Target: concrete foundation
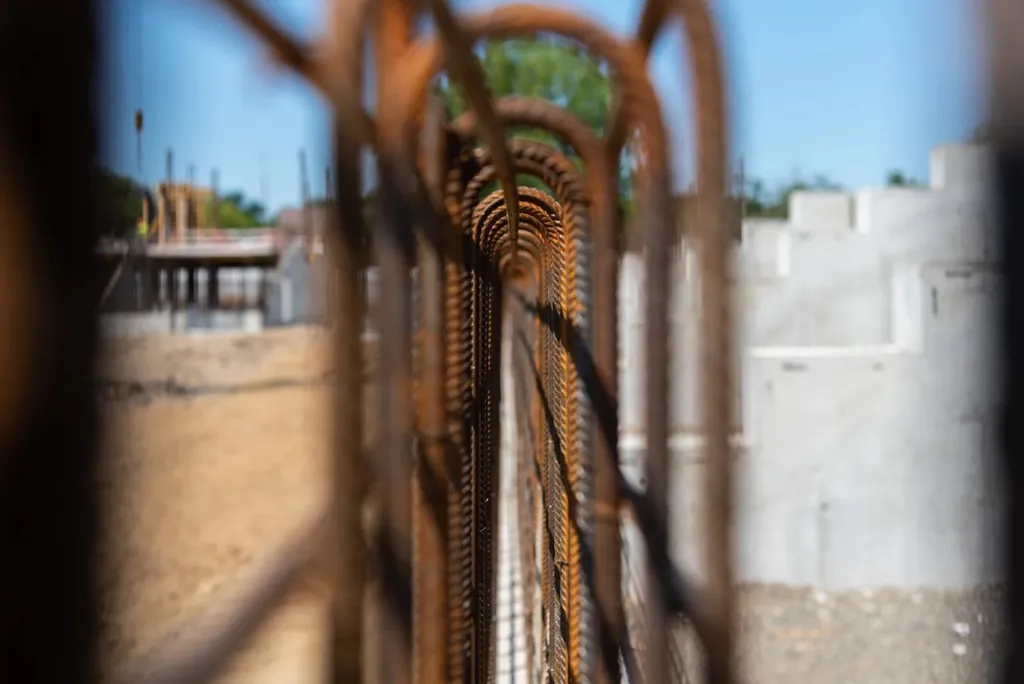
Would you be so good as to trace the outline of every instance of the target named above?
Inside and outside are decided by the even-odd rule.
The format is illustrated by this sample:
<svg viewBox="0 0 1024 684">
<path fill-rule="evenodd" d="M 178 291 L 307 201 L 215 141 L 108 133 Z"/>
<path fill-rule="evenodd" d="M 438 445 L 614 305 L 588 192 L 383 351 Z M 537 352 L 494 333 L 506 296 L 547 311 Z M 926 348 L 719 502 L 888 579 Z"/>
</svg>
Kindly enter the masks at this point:
<svg viewBox="0 0 1024 684">
<path fill-rule="evenodd" d="M 748 221 L 734 259 L 734 292 L 744 327 L 741 334 L 738 477 L 738 574 L 743 581 L 842 591 L 873 587 L 966 589 L 999 581 L 997 475 L 992 473 L 996 407 L 991 331 L 1000 282 L 986 198 L 973 173 L 984 158 L 979 148 L 939 148 L 932 157 L 933 186 L 919 189 L 868 188 L 854 193 L 797 193 L 791 198 L 790 221 Z M 698 287 L 694 255 L 684 248 L 674 276 L 673 331 L 682 348 L 669 375 L 673 384 L 674 472 L 673 512 L 677 556 L 695 575 L 700 575 L 700 487 L 703 469 L 696 418 Z M 621 410 L 624 443 L 643 446 L 642 279 L 638 256 L 628 256 L 623 264 Z"/>
<path fill-rule="evenodd" d="M 736 463 L 737 491 L 737 569 L 742 601 L 741 655 L 746 682 L 985 682 L 998 657 L 1001 495 L 996 467 L 996 388 L 992 332 L 1001 284 L 984 182 L 985 151 L 977 147 L 938 148 L 932 155 L 932 185 L 919 189 L 867 188 L 854 193 L 797 193 L 791 198 L 790 221 L 747 220 L 733 262 L 734 296 L 741 321 Z M 679 350 L 672 369 L 672 553 L 691 576 L 702 580 L 701 495 L 704 468 L 696 417 L 698 290 L 695 253 L 684 246 L 674 272 L 672 327 Z M 623 262 L 620 300 L 622 444 L 629 478 L 643 486 L 643 276 L 639 255 Z M 641 577 L 642 543 L 627 525 L 633 576 Z M 639 606 L 644 589 L 639 582 L 626 588 Z M 693 665 L 696 656 L 682 649 L 675 660 Z"/>
<path fill-rule="evenodd" d="M 742 681 L 752 684 L 833 684 L 837 682 L 869 682 L 881 684 L 973 684 L 997 680 L 1000 645 L 1005 630 L 998 608 L 1002 599 L 1001 590 L 985 587 L 969 590 L 933 590 L 905 591 L 890 589 L 831 593 L 773 585 L 747 585 L 740 587 L 739 670 Z M 689 628 L 680 627 L 676 634 L 674 660 L 681 665 L 687 681 L 697 682 L 702 653 Z"/>
</svg>

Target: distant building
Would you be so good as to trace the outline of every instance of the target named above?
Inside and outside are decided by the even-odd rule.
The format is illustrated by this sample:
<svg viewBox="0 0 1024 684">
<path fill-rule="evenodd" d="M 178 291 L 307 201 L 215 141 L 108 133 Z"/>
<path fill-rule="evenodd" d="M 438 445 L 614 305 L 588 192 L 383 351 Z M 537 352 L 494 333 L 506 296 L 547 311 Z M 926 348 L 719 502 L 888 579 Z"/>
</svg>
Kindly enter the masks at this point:
<svg viewBox="0 0 1024 684">
<path fill-rule="evenodd" d="M 150 222 L 152 229 L 162 231 L 166 237 L 191 229 L 211 227 L 210 209 L 214 194 L 212 188 L 182 183 L 159 182 L 156 186 L 155 193 L 156 206 L 149 209 L 151 217 Z"/>
</svg>

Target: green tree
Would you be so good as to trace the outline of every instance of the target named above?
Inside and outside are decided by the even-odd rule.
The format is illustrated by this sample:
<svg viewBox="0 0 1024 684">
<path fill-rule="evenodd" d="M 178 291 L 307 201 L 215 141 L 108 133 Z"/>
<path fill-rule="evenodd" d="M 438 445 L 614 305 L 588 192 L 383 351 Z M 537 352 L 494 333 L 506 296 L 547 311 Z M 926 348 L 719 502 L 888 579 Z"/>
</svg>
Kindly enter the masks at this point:
<svg viewBox="0 0 1024 684">
<path fill-rule="evenodd" d="M 891 187 L 922 187 L 924 184 L 918 180 L 908 177 L 905 173 L 897 169 L 889 171 L 886 176 L 886 186 Z"/>
<path fill-rule="evenodd" d="M 98 194 L 103 230 L 103 234 L 114 237 L 124 237 L 132 234 L 142 211 L 142 200 L 145 190 L 131 178 L 123 176 L 103 167 L 95 167 L 95 189 Z"/>
<path fill-rule="evenodd" d="M 576 43 L 559 37 L 547 37 L 535 39 L 517 39 L 484 42 L 478 52 L 493 98 L 515 95 L 548 100 L 566 109 L 601 136 L 606 131 L 613 101 L 614 90 L 608 68 Z M 510 133 L 513 137 L 533 140 L 547 144 L 565 154 L 582 169 L 581 160 L 566 143 L 544 130 L 516 127 Z M 451 117 L 457 117 L 468 109 L 461 90 L 443 77 L 439 88 Z M 631 172 L 627 163 L 620 177 L 623 202 L 628 206 L 632 190 Z M 521 176 L 519 183 L 548 191 L 544 185 L 532 177 Z M 498 187 L 494 182 L 485 192 Z"/>
<path fill-rule="evenodd" d="M 207 211 L 211 217 L 211 221 L 221 228 L 236 229 L 260 227 L 268 225 L 269 220 L 266 214 L 266 209 L 260 202 L 248 199 L 238 190 L 219 197 L 218 202 L 219 217 L 213 218 L 213 200 L 208 204 Z"/>
</svg>

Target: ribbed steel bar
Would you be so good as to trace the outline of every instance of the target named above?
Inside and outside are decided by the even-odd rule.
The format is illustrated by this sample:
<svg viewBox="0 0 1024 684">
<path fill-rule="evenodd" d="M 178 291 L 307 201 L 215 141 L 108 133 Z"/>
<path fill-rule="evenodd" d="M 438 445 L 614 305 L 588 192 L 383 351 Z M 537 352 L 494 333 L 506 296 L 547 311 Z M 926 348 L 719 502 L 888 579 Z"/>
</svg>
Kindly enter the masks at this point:
<svg viewBox="0 0 1024 684">
<path fill-rule="evenodd" d="M 364 392 L 362 334 L 364 326 L 363 279 L 365 240 L 368 231 L 361 208 L 359 180 L 361 176 L 361 145 L 353 136 L 345 118 L 336 111 L 334 121 L 334 181 L 331 224 L 335 237 L 325 236 L 335 271 L 327 277 L 333 286 L 332 317 L 335 328 L 334 362 L 337 375 L 334 430 L 333 491 L 332 503 L 335 514 L 334 568 L 331 653 L 328 680 L 334 684 L 363 680 L 364 674 L 363 601 L 367 588 L 367 544 L 363 532 L 363 506 L 367 498 L 370 472 L 364 456 L 363 403 Z M 365 17 L 352 14 L 347 3 L 339 2 L 332 6 L 333 42 L 329 45 L 335 59 L 332 72 L 339 74 L 336 101 L 348 102 L 362 91 L 363 71 L 362 50 L 344 43 L 345 30 L 351 22 L 364 29 Z"/>
<path fill-rule="evenodd" d="M 585 393 L 576 371 L 577 354 L 567 353 L 564 357 L 560 374 L 566 378 L 565 421 L 566 436 L 562 451 L 563 471 L 569 485 L 566 516 L 567 568 L 565 587 L 568 607 L 566 611 L 569 667 L 572 680 L 587 679 L 593 665 L 586 656 L 593 652 L 592 637 L 595 625 L 589 582 L 584 575 L 584 545 L 588 550 L 593 544 L 591 477 L 592 465 L 588 458 L 592 428 Z M 563 261 L 568 267 L 564 274 L 561 306 L 566 313 L 566 321 L 585 334 L 566 339 L 562 345 L 571 352 L 572 344 L 586 344 L 587 295 L 589 280 L 587 230 L 587 200 L 575 166 L 566 158 L 548 146 L 535 142 L 515 140 L 509 142 L 517 173 L 532 174 L 550 187 L 563 209 L 565 236 L 561 243 L 565 251 Z M 483 168 L 467 191 L 471 198 L 474 189 L 494 178 L 494 169 L 489 164 L 489 155 L 481 149 L 477 156 Z"/>
<path fill-rule="evenodd" d="M 667 201 L 668 187 L 664 158 L 663 131 L 659 122 L 649 117 L 657 108 L 642 107 L 655 101 L 645 74 L 631 55 L 599 30 L 576 17 L 543 8 L 527 6 L 516 6 L 501 9 L 478 18 L 477 23 L 467 22 L 470 31 L 476 30 L 482 35 L 496 36 L 528 33 L 557 26 L 559 30 L 583 41 L 603 54 L 607 53 L 613 65 L 626 74 L 623 85 L 633 87 L 624 89 L 634 96 L 626 101 L 640 106 L 636 110 L 642 120 L 648 146 L 653 151 L 649 164 L 644 167 L 653 177 L 646 185 L 652 194 L 652 232 L 666 236 L 671 222 L 671 204 Z M 423 68 L 418 66 L 415 54 L 407 61 L 409 86 L 404 92 L 410 105 L 406 113 L 396 114 L 411 122 L 417 121 L 416 104 L 420 98 L 417 92 L 436 69 L 436 58 L 432 56 L 429 43 L 422 59 Z M 664 446 L 659 449 L 658 445 L 665 443 L 664 429 L 668 421 L 661 420 L 663 439 L 658 439 L 658 421 L 655 419 L 652 462 L 664 462 Z M 664 394 L 647 402 L 653 411 L 667 416 L 665 405 L 666 398 Z M 666 280 L 667 263 L 661 263 L 661 279 Z M 665 311 L 661 307 L 662 330 L 666 332 L 664 323 Z M 654 516 L 664 523 L 665 515 Z M 406 136 L 411 135 L 414 128 L 408 128 Z M 668 343 L 662 341 L 663 353 Z M 651 327 L 659 328 L 655 320 Z"/>
<path fill-rule="evenodd" d="M 378 215 L 379 225 L 373 241 L 380 273 L 380 302 L 376 314 L 380 337 L 379 350 L 378 385 L 380 433 L 377 438 L 376 464 L 382 505 L 378 514 L 378 529 L 374 530 L 375 557 L 382 595 L 379 602 L 380 631 L 377 637 L 377 656 L 383 681 L 396 684 L 411 684 L 413 680 L 413 630 L 412 543 L 413 449 L 412 296 L 410 270 L 414 262 L 416 244 L 411 206 L 400 185 L 399 168 L 386 154 L 379 165 Z M 380 111 L 394 106 L 392 83 L 412 36 L 414 15 L 402 0 L 380 0 L 375 4 L 374 29 L 375 65 Z"/>
<path fill-rule="evenodd" d="M 448 70 L 465 92 L 466 98 L 479 117 L 482 135 L 486 144 L 490 147 L 498 170 L 502 191 L 507 199 L 506 210 L 513 238 L 518 234 L 518 192 L 505 139 L 504 128 L 495 113 L 490 98 L 485 75 L 480 64 L 472 52 L 472 41 L 468 38 L 445 0 L 417 0 L 429 6 L 439 32 L 444 39 L 448 50 Z M 517 241 L 513 239 L 511 251 L 514 259 L 517 248 Z"/>
<path fill-rule="evenodd" d="M 571 146 L 585 163 L 593 247 L 592 315 L 594 359 L 589 383 L 583 382 L 586 397 L 592 402 L 599 428 L 592 458 L 594 535 L 592 578 L 597 623 L 592 626 L 592 639 L 601 649 L 596 664 L 595 677 L 611 681 L 619 680 L 619 639 L 625 627 L 622 611 L 618 502 L 620 497 L 617 446 L 618 329 L 617 325 L 618 261 L 619 243 L 617 217 L 618 186 L 613 167 L 596 135 L 568 112 L 548 102 L 509 96 L 496 102 L 496 109 L 505 124 L 527 125 L 549 130 Z M 468 112 L 453 124 L 461 136 L 470 135 L 476 120 Z M 597 387 L 604 388 L 604 392 L 593 391 Z M 591 434 L 585 427 L 581 434 Z"/>
<path fill-rule="evenodd" d="M 438 221 L 444 218 L 443 211 L 420 218 L 424 225 L 418 251 L 419 305 L 420 322 L 417 376 L 419 380 L 418 443 L 413 500 L 414 512 L 413 559 L 414 586 L 413 659 L 417 680 L 422 684 L 441 684 L 448 681 L 448 517 L 454 492 L 449 478 L 449 437 L 445 411 L 446 357 L 445 353 L 444 248 L 440 241 L 446 238 Z M 440 209 L 449 159 L 444 104 L 437 97 L 429 109 L 423 139 L 423 154 L 427 187 Z"/>
<path fill-rule="evenodd" d="M 518 536 L 517 541 L 520 551 L 520 575 L 522 622 L 525 632 L 525 672 L 527 681 L 537 681 L 539 668 L 537 662 L 540 649 L 538 624 L 535 617 L 539 610 L 538 574 L 536 565 L 535 531 L 537 523 L 536 511 L 539 483 L 534 467 L 535 422 L 534 391 L 527 381 L 532 375 L 536 338 L 536 328 L 525 306 L 526 301 L 536 301 L 541 274 L 541 259 L 540 254 L 542 242 L 538 239 L 532 248 L 520 249 L 526 264 L 510 276 L 511 286 L 506 302 L 511 329 L 509 342 L 512 346 L 512 375 L 517 425 L 515 481 L 517 490 L 516 505 Z"/>
<path fill-rule="evenodd" d="M 480 204 L 473 216 L 474 234 L 484 252 L 484 258 L 491 259 L 494 252 L 494 246 L 503 237 L 508 237 L 504 245 L 511 239 L 507 229 L 507 220 L 502 207 L 504 200 L 500 193 L 496 193 Z M 540 221 L 549 227 L 543 229 L 550 243 L 552 230 L 550 213 L 555 210 L 553 200 L 533 189 L 521 188 L 523 218 L 526 224 L 535 225 Z M 482 188 L 489 176 L 485 173 L 477 176 L 467 189 L 464 199 L 464 208 L 472 205 L 476 186 Z M 549 605 L 549 614 L 561 616 L 560 624 L 564 623 L 569 597 L 569 588 L 566 583 L 564 590 L 559 593 L 559 608 L 556 612 Z M 490 569 L 485 561 L 484 572 L 478 576 L 478 585 L 486 592 L 490 584 Z M 548 269 L 549 274 L 553 272 L 560 292 L 562 277 L 561 260 L 556 257 L 554 261 L 555 269 Z M 482 478 L 485 489 L 480 495 L 486 498 L 494 491 L 494 483 Z M 556 548 L 564 555 L 568 554 L 564 539 L 556 534 Z M 486 636 L 489 625 L 478 627 L 481 643 L 487 643 Z M 484 530 L 488 528 L 488 511 L 481 511 L 480 521 Z M 558 496 L 559 511 L 563 511 L 567 505 L 566 496 Z M 559 515 L 559 528 L 563 528 L 568 522 L 568 515 Z M 566 645 L 557 649 L 560 664 L 566 653 Z M 486 622 L 490 612 L 485 607 L 480 618 Z M 489 315 L 489 306 L 483 305 L 480 310 L 483 315 Z M 549 277 L 549 287 L 553 284 Z M 557 244 L 561 245 L 560 237 Z"/>
<path fill-rule="evenodd" d="M 336 276 L 339 281 L 337 454 L 332 532 L 336 550 L 354 549 L 353 560 L 335 557 L 333 681 L 487 682 L 494 678 L 499 512 L 501 363 L 502 344 L 524 342 L 513 354 L 517 392 L 524 387 L 517 415 L 520 535 L 524 586 L 537 571 L 541 608 L 528 628 L 531 676 L 550 682 L 618 681 L 623 627 L 618 510 L 626 494 L 647 543 L 650 570 L 645 638 L 649 681 L 668 681 L 668 613 L 688 609 L 708 649 L 709 681 L 730 681 L 731 615 L 727 434 L 732 354 L 721 217 L 725 152 L 721 68 L 708 12 L 700 0 L 651 0 L 645 6 L 636 40 L 625 43 L 571 11 L 518 3 L 477 14 L 455 14 L 444 0 L 337 0 L 327 50 L 306 49 L 245 0 L 220 0 L 285 62 L 321 90 L 336 113 Z M 668 253 L 675 232 L 664 123 L 644 65 L 651 45 L 670 12 L 682 14 L 693 56 L 698 115 L 700 193 L 697 239 L 702 261 L 702 403 L 708 454 L 706 559 L 710 587 L 698 604 L 667 559 L 667 480 Z M 617 267 L 619 236 L 616 156 L 629 130 L 637 130 L 644 161 L 639 170 L 647 256 L 647 494 L 637 495 L 622 484 L 617 448 Z M 620 97 L 605 143 L 554 104 L 511 97 L 492 103 L 472 48 L 476 40 L 555 33 L 577 41 L 608 64 Z M 343 482 L 345 469 L 362 474 L 360 411 L 358 283 L 366 237 L 358 159 L 364 144 L 377 152 L 380 182 L 374 243 L 382 279 L 377 316 L 379 420 L 373 471 L 378 501 L 372 533 L 377 591 L 363 606 L 367 588 L 358 520 L 365 500 L 366 476 Z M 443 68 L 466 90 L 472 112 L 445 129 L 440 118 L 427 115 L 427 89 Z M 562 155 L 540 144 L 505 139 L 506 125 L 542 126 L 559 136 L 585 162 L 582 176 Z M 373 25 L 379 126 L 363 111 L 362 49 L 369 19 Z M 430 10 L 438 30 L 433 36 L 413 36 L 414 19 L 420 10 Z M 551 194 L 515 186 L 515 172 L 533 175 L 551 188 Z M 364 608 L 376 616 L 378 634 L 364 640 L 357 623 Z M 506 292 L 515 299 L 511 340 L 502 337 Z M 418 262 L 418 332 L 414 342 L 411 269 Z M 376 645 L 371 664 L 359 660 L 360 643 Z M 529 620 L 536 592 L 523 592 L 524 612 Z M 495 177 L 501 191 L 480 197 Z"/>
</svg>

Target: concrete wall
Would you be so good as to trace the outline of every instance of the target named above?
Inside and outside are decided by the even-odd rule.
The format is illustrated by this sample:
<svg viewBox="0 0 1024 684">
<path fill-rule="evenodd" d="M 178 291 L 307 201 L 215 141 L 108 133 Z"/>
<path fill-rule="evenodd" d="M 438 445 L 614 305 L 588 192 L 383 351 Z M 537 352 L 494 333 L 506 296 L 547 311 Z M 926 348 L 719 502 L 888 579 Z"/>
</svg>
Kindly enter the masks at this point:
<svg viewBox="0 0 1024 684">
<path fill-rule="evenodd" d="M 741 580 L 838 589 L 869 587 L 968 587 L 997 580 L 996 482 L 987 467 L 996 439 L 991 318 L 1000 282 L 983 183 L 986 156 L 980 148 L 957 146 L 936 149 L 931 157 L 931 187 L 920 189 L 867 188 L 854 193 L 797 193 L 791 198 L 790 221 L 747 221 L 735 259 L 735 297 L 743 321 L 741 375 L 743 446 L 738 452 L 738 570 Z M 703 468 L 694 427 L 696 283 L 693 258 L 684 250 L 676 269 L 672 325 L 677 342 L 687 344 L 670 374 L 673 381 L 673 517 L 678 559 L 699 576 L 699 486 Z M 641 353 L 643 282 L 637 257 L 627 257 L 621 274 L 623 445 L 627 460 L 642 461 L 643 434 Z"/>
</svg>

